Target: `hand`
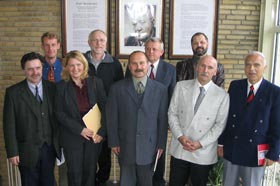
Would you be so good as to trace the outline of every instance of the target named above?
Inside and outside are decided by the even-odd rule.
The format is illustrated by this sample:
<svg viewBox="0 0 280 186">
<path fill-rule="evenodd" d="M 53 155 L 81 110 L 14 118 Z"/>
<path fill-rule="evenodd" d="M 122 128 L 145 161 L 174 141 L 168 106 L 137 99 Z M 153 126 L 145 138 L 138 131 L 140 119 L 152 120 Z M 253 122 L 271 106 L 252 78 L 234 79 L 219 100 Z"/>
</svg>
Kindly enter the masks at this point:
<svg viewBox="0 0 280 186">
<path fill-rule="evenodd" d="M 113 147 L 111 148 L 113 152 L 113 153 L 117 155 L 118 156 L 120 152 L 120 147 Z"/>
<path fill-rule="evenodd" d="M 93 139 L 94 143 L 100 143 L 102 141 L 103 137 L 97 134 L 93 136 Z"/>
<path fill-rule="evenodd" d="M 223 147 L 224 146 L 218 146 L 217 149 L 217 153 L 219 157 L 223 157 L 224 156 Z"/>
<path fill-rule="evenodd" d="M 14 156 L 16 157 L 12 157 L 8 159 L 11 164 L 17 166 L 18 166 L 20 162 L 19 157 L 20 156 Z"/>
<path fill-rule="evenodd" d="M 183 147 L 183 149 L 187 150 L 191 152 L 192 152 L 201 148 L 202 148 L 202 146 L 199 141 L 191 141 L 190 143 L 189 141 L 189 146 L 187 147 Z"/>
<path fill-rule="evenodd" d="M 188 150 L 188 151 L 191 150 L 191 145 L 190 147 L 191 140 L 190 140 L 185 136 L 180 136 L 178 139 L 178 140 L 181 144 L 183 147 L 183 149 Z"/>
<path fill-rule="evenodd" d="M 94 138 L 92 138 L 93 136 L 93 131 L 89 130 L 91 129 L 85 128 L 84 128 L 81 133 L 81 134 L 85 139 L 90 140 Z"/>
<path fill-rule="evenodd" d="M 265 166 L 269 166 L 273 165 L 275 161 L 271 160 L 267 158 L 265 158 L 264 165 Z"/>
</svg>

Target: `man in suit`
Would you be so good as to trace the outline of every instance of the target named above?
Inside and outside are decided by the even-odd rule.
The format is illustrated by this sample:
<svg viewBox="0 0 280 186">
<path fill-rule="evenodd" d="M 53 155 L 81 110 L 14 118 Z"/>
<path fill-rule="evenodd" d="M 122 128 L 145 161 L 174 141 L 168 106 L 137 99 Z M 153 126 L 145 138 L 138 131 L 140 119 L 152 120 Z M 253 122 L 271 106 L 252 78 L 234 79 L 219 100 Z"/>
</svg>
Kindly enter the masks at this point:
<svg viewBox="0 0 280 186">
<path fill-rule="evenodd" d="M 97 29 L 92 31 L 89 35 L 88 39 L 88 43 L 91 49 L 91 50 L 86 52 L 84 55 L 86 57 L 89 66 L 88 73 L 91 76 L 96 76 L 100 78 L 103 82 L 106 93 L 106 96 L 108 96 L 111 85 L 115 82 L 120 80 L 124 78 L 123 70 L 121 64 L 117 58 L 113 57 L 106 51 L 107 43 L 107 36 L 105 32 L 101 30 Z M 105 139 L 102 144 L 102 148 L 101 152 L 99 156 L 98 165 L 98 169 L 96 177 L 96 186 L 105 186 L 107 181 L 110 177 L 111 163 L 111 150 L 108 146 L 107 136 L 104 136 Z"/>
<path fill-rule="evenodd" d="M 176 84 L 176 70 L 174 66 L 168 63 L 161 59 L 159 58 L 163 55 L 164 51 L 164 44 L 161 39 L 153 37 L 149 39 L 148 39 L 145 44 L 145 53 L 147 56 L 149 62 L 149 66 L 148 73 L 149 78 L 159 82 L 166 86 L 168 93 L 168 103 L 170 102 L 174 88 Z M 153 186 L 164 186 L 165 184 L 164 176 L 165 166 L 165 154 L 164 152 L 158 161 L 158 164 L 155 173 L 153 177 Z M 126 72 L 126 77 L 130 77 L 132 75 L 131 74 L 128 68 Z"/>
<path fill-rule="evenodd" d="M 10 163 L 19 167 L 21 178 L 22 186 L 55 186 L 54 171 L 55 159 L 59 152 L 57 128 L 53 112 L 53 104 L 55 92 L 55 85 L 42 79 L 42 68 L 43 58 L 38 53 L 32 52 L 24 55 L 21 60 L 21 66 L 25 74 L 26 79 L 6 89 L 3 116 L 3 126 L 5 143 L 7 155 Z"/>
<path fill-rule="evenodd" d="M 244 65 L 247 78 L 230 82 L 231 83 L 228 91 L 230 96 L 230 103 L 229 115 L 226 127 L 223 133 L 219 139 L 219 145 L 218 152 L 220 156 L 224 157 L 224 172 L 223 177 L 225 186 L 234 186 L 239 185 L 240 177 L 242 180 L 242 185 L 251 186 L 257 186 L 261 184 L 261 180 L 264 174 L 264 167 L 271 165 L 279 159 L 280 150 L 280 146 L 279 142 L 280 138 L 280 88 L 264 79 L 263 76 L 266 66 L 265 56 L 261 53 L 256 51 L 253 51 L 246 56 Z M 264 166 L 258 166 L 258 158 L 257 147 L 261 144 L 269 144 L 269 149 L 265 156 Z"/>
<path fill-rule="evenodd" d="M 191 45 L 193 52 L 193 56 L 192 58 L 188 58 L 178 62 L 176 65 L 176 77 L 177 81 L 194 79 L 197 77 L 196 70 L 197 63 L 199 59 L 207 54 L 208 46 L 208 38 L 205 34 L 201 32 L 197 32 L 192 36 L 191 41 Z M 223 65 L 219 63 L 218 62 L 217 72 L 212 78 L 213 82 L 220 87 L 224 88 L 224 82 L 225 78 Z"/>
<path fill-rule="evenodd" d="M 135 51 L 130 54 L 129 59 L 128 66 L 131 73 L 132 77 L 117 82 L 112 86 L 110 91 L 106 109 L 107 117 L 107 125 L 109 144 L 115 154 L 118 155 L 120 166 L 120 185 L 125 186 L 152 186 L 153 168 L 157 153 L 161 157 L 166 145 L 167 135 L 167 111 L 168 99 L 166 87 L 160 83 L 152 80 L 147 77 L 148 65 L 148 60 L 144 52 L 139 51 Z"/>
<path fill-rule="evenodd" d="M 197 66 L 197 78 L 193 80 L 187 80 L 178 82 L 175 88 L 170 104 L 168 112 L 169 125 L 173 136 L 170 147 L 171 160 L 170 167 L 170 186 L 183 186 L 187 183 L 189 176 L 193 185 L 198 186 L 206 186 L 209 172 L 213 164 L 217 163 L 217 141 L 225 126 L 228 113 L 229 103 L 229 96 L 224 90 L 213 83 L 212 78 L 216 73 L 217 69 L 217 62 L 215 58 L 206 55 L 199 60 Z"/>
</svg>

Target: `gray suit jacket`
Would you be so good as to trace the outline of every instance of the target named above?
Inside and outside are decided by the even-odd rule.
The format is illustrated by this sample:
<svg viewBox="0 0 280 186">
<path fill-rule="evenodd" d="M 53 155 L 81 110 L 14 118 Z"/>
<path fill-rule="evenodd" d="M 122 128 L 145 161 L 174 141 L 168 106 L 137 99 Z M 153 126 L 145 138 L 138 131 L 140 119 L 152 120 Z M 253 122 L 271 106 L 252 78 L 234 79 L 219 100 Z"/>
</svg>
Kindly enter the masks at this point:
<svg viewBox="0 0 280 186">
<path fill-rule="evenodd" d="M 187 80 L 178 82 L 176 86 L 173 94 L 168 112 L 169 125 L 173 135 L 170 147 L 170 154 L 176 158 L 202 165 L 207 165 L 214 164 L 217 160 L 217 140 L 224 128 L 226 124 L 229 106 L 229 97 L 225 90 L 215 85 L 212 81 L 195 115 L 194 110 L 193 95 L 196 79 L 193 80 Z M 181 136 L 182 134 L 194 141 L 199 141 L 203 147 L 193 152 L 185 151 L 177 138 Z"/>
<path fill-rule="evenodd" d="M 119 158 L 121 164 L 131 164 L 146 165 L 152 163 L 155 159 L 157 149 L 165 149 L 167 137 L 167 112 L 168 98 L 166 88 L 158 82 L 148 79 L 143 96 L 143 100 L 141 104 L 139 104 L 138 96 L 135 90 L 132 78 L 127 78 L 114 84 L 111 88 L 106 108 L 108 139 L 109 147 L 120 147 L 120 153 Z"/>
</svg>

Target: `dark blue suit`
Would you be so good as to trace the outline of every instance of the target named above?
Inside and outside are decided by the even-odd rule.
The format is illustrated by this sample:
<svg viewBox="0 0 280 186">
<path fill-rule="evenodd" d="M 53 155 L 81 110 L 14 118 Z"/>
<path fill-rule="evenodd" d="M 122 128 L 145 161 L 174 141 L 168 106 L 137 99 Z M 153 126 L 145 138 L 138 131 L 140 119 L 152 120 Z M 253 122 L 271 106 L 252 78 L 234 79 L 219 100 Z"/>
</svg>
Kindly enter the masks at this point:
<svg viewBox="0 0 280 186">
<path fill-rule="evenodd" d="M 263 79 L 252 102 L 248 106 L 246 105 L 247 89 L 247 79 L 243 79 L 231 82 L 229 89 L 230 101 L 230 107 L 227 125 L 219 140 L 219 144 L 223 144 L 224 154 L 224 158 L 234 164 L 249 167 L 257 167 L 257 144 L 268 143 L 270 148 L 265 157 L 275 161 L 279 159 L 280 145 L 279 146 L 280 132 L 280 88 Z"/>
<path fill-rule="evenodd" d="M 168 63 L 161 59 L 160 60 L 157 69 L 155 80 L 159 82 L 165 86 L 167 88 L 168 92 L 168 105 L 170 101 L 173 93 L 174 88 L 176 84 L 176 70 L 174 66 Z M 163 178 L 164 177 L 165 165 L 165 153 L 163 153 L 160 159 L 159 159 L 156 171 L 154 175 L 153 184 L 153 186 L 164 186 L 165 184 L 165 182 Z M 130 72 L 127 67 L 125 76 L 128 77 L 132 76 L 131 75 Z"/>
</svg>

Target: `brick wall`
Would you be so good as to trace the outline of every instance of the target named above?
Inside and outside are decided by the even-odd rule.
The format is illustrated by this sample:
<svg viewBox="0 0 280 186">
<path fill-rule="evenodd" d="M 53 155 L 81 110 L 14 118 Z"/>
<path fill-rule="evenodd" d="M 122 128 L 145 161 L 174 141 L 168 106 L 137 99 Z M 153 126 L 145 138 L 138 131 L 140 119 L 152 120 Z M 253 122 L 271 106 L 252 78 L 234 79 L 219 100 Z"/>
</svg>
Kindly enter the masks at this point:
<svg viewBox="0 0 280 186">
<path fill-rule="evenodd" d="M 32 1 L 14 0 L 0 0 L 0 158 L 1 174 L 4 179 L 3 185 L 8 185 L 7 178 L 6 157 L 3 139 L 2 124 L 3 100 L 5 88 L 23 79 L 23 75 L 20 69 L 19 60 L 24 53 L 31 51 L 42 52 L 40 49 L 40 37 L 43 32 L 50 31 L 61 33 L 61 0 L 36 0 Z M 226 89 L 231 80 L 244 77 L 243 72 L 243 57 L 251 50 L 256 50 L 258 45 L 259 20 L 260 10 L 260 0 L 220 0 L 219 5 L 219 9 L 217 53 L 217 57 L 220 63 L 224 64 L 226 75 Z M 111 36 L 111 48 L 112 54 L 115 54 L 114 41 L 115 43 L 115 24 L 114 20 L 115 12 L 115 1 L 112 1 L 110 10 L 112 17 L 111 25 L 112 29 Z M 164 29 L 165 52 L 164 57 L 168 59 L 168 51 L 169 29 Z M 165 28 L 169 28 L 169 0 L 165 0 Z M 121 61 L 125 67 L 127 60 L 123 58 Z M 167 60 L 175 65 L 177 60 Z"/>
</svg>

